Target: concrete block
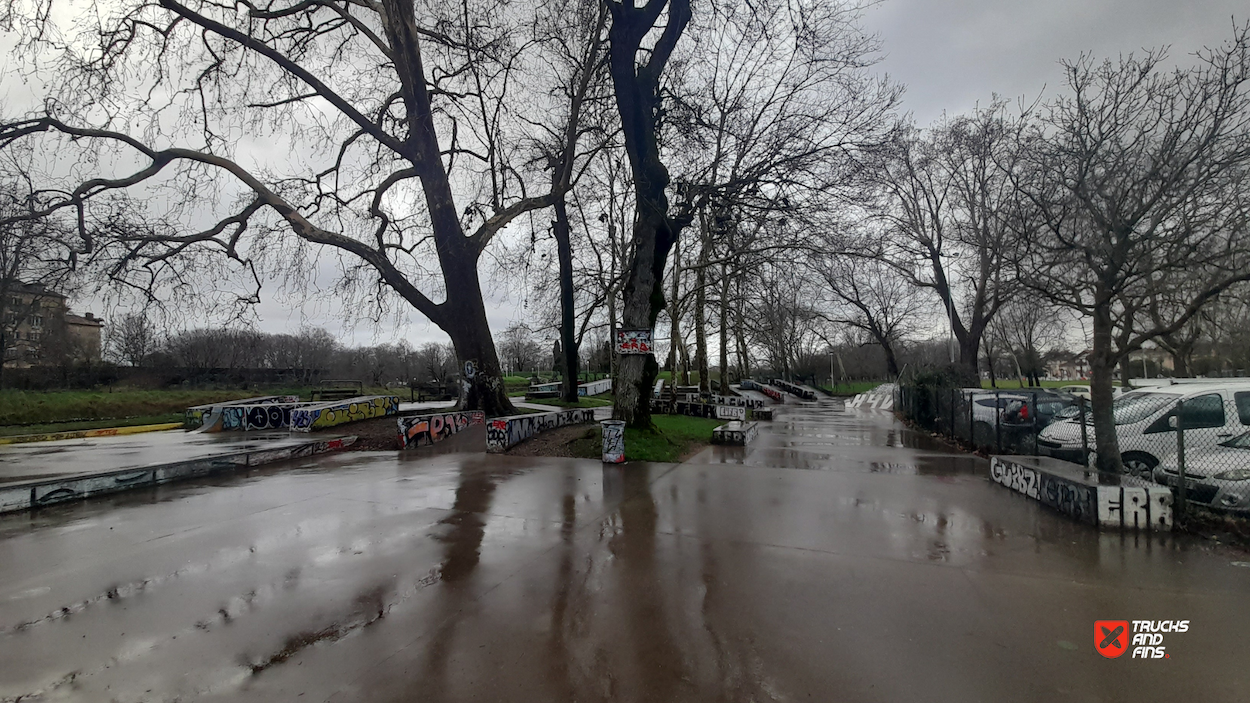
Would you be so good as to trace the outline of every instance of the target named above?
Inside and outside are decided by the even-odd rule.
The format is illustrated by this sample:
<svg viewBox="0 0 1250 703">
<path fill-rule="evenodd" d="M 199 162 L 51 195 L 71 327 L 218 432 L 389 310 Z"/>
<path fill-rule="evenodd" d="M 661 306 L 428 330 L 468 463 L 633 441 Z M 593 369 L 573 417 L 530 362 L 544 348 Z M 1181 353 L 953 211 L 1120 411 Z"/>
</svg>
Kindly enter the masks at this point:
<svg viewBox="0 0 1250 703">
<path fill-rule="evenodd" d="M 594 422 L 594 408 L 572 409 L 545 413 L 508 416 L 489 420 L 487 424 L 487 452 L 500 453 L 544 431 L 563 426 Z"/>
<path fill-rule="evenodd" d="M 994 481 L 1056 510 L 1077 521 L 1104 528 L 1164 531 L 1172 530 L 1172 494 L 1167 487 L 1134 479 L 1132 485 L 1124 484 L 1115 477 L 1101 480 L 1097 473 L 1073 464 L 1049 457 L 994 456 L 991 460 L 991 477 Z"/>
<path fill-rule="evenodd" d="M 720 426 L 713 430 L 712 441 L 715 444 L 746 446 L 758 436 L 758 425 L 754 422 L 733 421 Z"/>
</svg>

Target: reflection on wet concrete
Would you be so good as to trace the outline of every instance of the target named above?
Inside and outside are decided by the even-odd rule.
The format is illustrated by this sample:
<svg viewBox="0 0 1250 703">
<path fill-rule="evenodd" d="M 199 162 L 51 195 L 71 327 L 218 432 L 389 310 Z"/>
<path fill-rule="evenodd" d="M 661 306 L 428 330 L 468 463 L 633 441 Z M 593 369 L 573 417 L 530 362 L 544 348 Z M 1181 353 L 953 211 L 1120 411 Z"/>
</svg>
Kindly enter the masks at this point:
<svg viewBox="0 0 1250 703">
<path fill-rule="evenodd" d="M 686 464 L 606 466 L 594 461 L 458 454 L 357 453 L 0 519 L 0 700 L 446 701 L 1097 700 L 1241 699 L 1248 570 L 1228 566 L 1244 559 L 1174 535 L 1096 533 L 986 481 L 984 462 L 907 431 L 884 415 L 855 415 L 828 403 L 787 407 L 749 448 L 710 447 Z M 1088 641 L 1094 619 L 1183 618 L 1194 622 L 1190 634 L 1170 641 L 1167 667 L 1105 662 Z"/>
</svg>

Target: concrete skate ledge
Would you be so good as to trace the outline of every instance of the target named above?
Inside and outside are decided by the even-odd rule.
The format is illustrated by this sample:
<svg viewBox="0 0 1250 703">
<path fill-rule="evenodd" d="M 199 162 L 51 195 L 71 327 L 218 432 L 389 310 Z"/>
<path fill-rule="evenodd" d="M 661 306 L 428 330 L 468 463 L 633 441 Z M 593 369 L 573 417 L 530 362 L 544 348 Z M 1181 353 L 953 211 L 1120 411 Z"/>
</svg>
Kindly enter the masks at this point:
<svg viewBox="0 0 1250 703">
<path fill-rule="evenodd" d="M 773 408 L 756 408 L 751 411 L 751 416 L 753 420 L 770 421 L 774 419 Z"/>
<path fill-rule="evenodd" d="M 0 445 L 87 438 L 129 435 L 183 428 L 183 422 L 153 424 L 65 431 L 0 437 Z"/>
<path fill-rule="evenodd" d="M 112 470 L 103 472 L 50 479 L 10 483 L 0 487 L 0 513 L 20 511 L 99 495 L 193 478 L 295 458 L 310 456 L 336 450 L 353 444 L 356 440 L 355 435 L 325 439 L 271 449 L 257 449 L 190 460 Z"/>
<path fill-rule="evenodd" d="M 487 452 L 500 453 L 544 431 L 564 426 L 594 422 L 594 408 L 570 409 L 545 413 L 518 415 L 495 418 L 487 421 Z"/>
<path fill-rule="evenodd" d="M 1103 528 L 1166 531 L 1172 530 L 1172 513 L 1173 495 L 1169 489 L 1161 485 L 1134 479 L 1134 485 L 1124 485 L 1115 477 L 1107 477 L 1100 481 L 1099 473 L 1050 457 L 999 456 L 991 456 L 991 477 L 994 481 L 1058 511 L 1077 521 Z"/>
<path fill-rule="evenodd" d="M 755 439 L 758 433 L 757 422 L 746 422 L 732 421 L 714 429 L 712 435 L 712 442 L 716 444 L 745 446 Z"/>
</svg>

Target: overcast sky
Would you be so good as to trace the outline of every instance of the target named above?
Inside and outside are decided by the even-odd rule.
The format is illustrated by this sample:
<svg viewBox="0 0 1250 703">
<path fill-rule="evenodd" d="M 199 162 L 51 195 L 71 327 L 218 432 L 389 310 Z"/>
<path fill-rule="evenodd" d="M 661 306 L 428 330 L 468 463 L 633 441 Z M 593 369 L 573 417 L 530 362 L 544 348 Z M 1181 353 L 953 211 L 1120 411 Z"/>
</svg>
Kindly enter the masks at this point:
<svg viewBox="0 0 1250 703">
<path fill-rule="evenodd" d="M 1196 49 L 1222 42 L 1232 35 L 1233 16 L 1244 22 L 1250 14 L 1246 0 L 1032 0 L 1024 3 L 999 0 L 886 0 L 865 15 L 866 30 L 881 35 L 884 57 L 878 69 L 906 86 L 903 109 L 913 114 L 918 124 L 926 126 L 944 113 L 962 113 L 998 94 L 1009 98 L 1049 96 L 1062 89 L 1058 61 L 1089 51 L 1100 57 L 1111 57 L 1148 47 L 1171 46 L 1171 58 L 1185 63 Z M 429 341 L 447 341 L 443 333 L 414 312 L 375 330 L 370 323 L 351 325 L 344 310 L 326 293 L 302 307 L 297 300 L 267 297 L 258 310 L 264 331 L 290 331 L 306 324 L 325 327 L 349 344 L 367 344 L 404 338 L 417 345 Z M 523 317 L 523 291 L 511 291 L 509 300 L 496 293 L 490 318 L 493 331 L 502 331 L 512 319 Z M 325 257 L 323 269 L 331 272 L 330 257 Z M 83 308 L 100 304 L 83 300 Z"/>
</svg>

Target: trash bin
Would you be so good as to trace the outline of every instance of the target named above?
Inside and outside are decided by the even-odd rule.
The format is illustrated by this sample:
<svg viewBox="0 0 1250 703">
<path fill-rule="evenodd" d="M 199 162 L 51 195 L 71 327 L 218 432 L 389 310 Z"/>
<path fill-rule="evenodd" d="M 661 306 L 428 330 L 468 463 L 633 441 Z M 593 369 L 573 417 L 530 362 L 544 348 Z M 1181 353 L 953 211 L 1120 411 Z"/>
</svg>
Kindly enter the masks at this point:
<svg viewBox="0 0 1250 703">
<path fill-rule="evenodd" d="M 625 462 L 624 437 L 625 422 L 618 420 L 605 420 L 600 422 L 603 440 L 602 453 L 602 462 L 616 464 Z"/>
</svg>

